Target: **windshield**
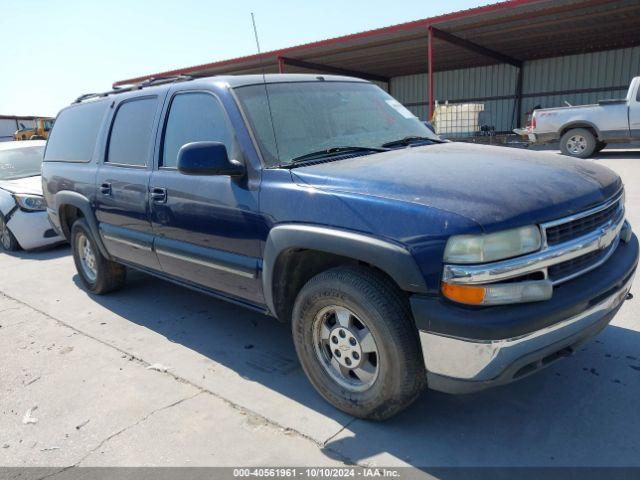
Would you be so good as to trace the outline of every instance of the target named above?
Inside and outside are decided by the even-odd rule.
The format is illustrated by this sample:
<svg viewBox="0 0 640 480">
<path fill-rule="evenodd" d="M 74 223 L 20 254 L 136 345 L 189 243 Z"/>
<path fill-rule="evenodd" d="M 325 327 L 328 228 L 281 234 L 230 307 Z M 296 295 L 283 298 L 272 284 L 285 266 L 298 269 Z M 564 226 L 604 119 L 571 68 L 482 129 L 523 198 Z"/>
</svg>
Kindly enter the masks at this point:
<svg viewBox="0 0 640 480">
<path fill-rule="evenodd" d="M 0 150 L 0 180 L 12 180 L 41 174 L 41 165 L 43 158 L 44 150 L 44 146 L 35 146 L 33 147 L 28 147 L 5 150 Z"/>
<path fill-rule="evenodd" d="M 310 82 L 267 84 L 271 113 L 273 117 L 273 128 L 271 125 L 264 84 L 240 87 L 235 90 L 256 137 L 266 162 L 269 166 L 290 164 L 294 158 L 314 152 L 344 146 L 378 148 L 386 143 L 409 137 L 424 137 L 438 141 L 438 137 L 416 117 L 396 100 L 378 87 L 370 83 L 317 81 Z"/>
</svg>

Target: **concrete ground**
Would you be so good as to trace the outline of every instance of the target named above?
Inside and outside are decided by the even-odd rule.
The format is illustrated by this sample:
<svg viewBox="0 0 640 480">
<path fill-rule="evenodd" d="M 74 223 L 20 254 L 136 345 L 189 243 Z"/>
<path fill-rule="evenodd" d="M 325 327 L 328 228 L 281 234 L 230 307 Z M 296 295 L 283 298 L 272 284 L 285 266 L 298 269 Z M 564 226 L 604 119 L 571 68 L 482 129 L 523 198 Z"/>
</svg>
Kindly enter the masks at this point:
<svg viewBox="0 0 640 480">
<path fill-rule="evenodd" d="M 426 391 L 410 409 L 388 422 L 376 423 L 353 419 L 326 404 L 307 382 L 297 362 L 288 327 L 269 318 L 139 273 L 131 274 L 123 291 L 100 297 L 88 295 L 81 288 L 67 247 L 39 253 L 0 254 L 0 466 L 142 466 L 335 465 L 345 463 L 375 466 L 415 466 L 424 469 L 447 466 L 640 466 L 640 324 L 638 320 L 640 292 L 634 285 L 635 300 L 626 303 L 610 326 L 578 354 L 520 382 L 472 395 L 454 396 Z M 633 225 L 640 225 L 640 150 L 622 152 L 604 151 L 595 161 L 619 171 L 626 183 L 628 215 Z"/>
</svg>

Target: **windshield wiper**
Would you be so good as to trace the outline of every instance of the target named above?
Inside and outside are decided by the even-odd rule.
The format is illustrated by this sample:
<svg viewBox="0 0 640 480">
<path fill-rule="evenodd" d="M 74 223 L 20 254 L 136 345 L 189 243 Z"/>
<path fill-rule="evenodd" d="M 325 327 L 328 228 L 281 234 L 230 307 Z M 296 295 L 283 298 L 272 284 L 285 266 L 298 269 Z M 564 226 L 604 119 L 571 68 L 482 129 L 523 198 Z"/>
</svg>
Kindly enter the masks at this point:
<svg viewBox="0 0 640 480">
<path fill-rule="evenodd" d="M 421 143 L 428 142 L 429 144 L 438 143 L 443 143 L 443 141 L 436 139 L 427 137 L 419 136 L 408 136 L 401 139 L 390 141 L 383 144 L 382 143 L 382 147 L 388 148 L 398 146 L 407 146 L 411 145 L 415 143 Z"/>
<path fill-rule="evenodd" d="M 376 153 L 388 151 L 388 149 L 386 148 L 355 146 L 338 146 L 316 151 L 292 158 L 287 164 L 283 164 L 282 167 L 286 167 L 307 161 L 321 158 L 334 156 L 350 152 L 374 152 Z"/>
</svg>

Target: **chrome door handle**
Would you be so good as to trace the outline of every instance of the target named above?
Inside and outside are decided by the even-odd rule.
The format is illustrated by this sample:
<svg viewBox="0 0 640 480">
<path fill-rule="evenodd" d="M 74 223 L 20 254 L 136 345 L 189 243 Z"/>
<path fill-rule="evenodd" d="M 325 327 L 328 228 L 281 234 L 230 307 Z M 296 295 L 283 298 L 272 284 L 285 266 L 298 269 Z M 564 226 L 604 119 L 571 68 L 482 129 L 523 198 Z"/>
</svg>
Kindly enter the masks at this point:
<svg viewBox="0 0 640 480">
<path fill-rule="evenodd" d="M 165 188 L 152 188 L 150 194 L 151 198 L 154 203 L 166 203 L 167 199 L 167 192 Z"/>
<path fill-rule="evenodd" d="M 111 195 L 112 192 L 111 185 L 110 183 L 103 183 L 100 187 L 100 192 L 104 195 Z"/>
</svg>

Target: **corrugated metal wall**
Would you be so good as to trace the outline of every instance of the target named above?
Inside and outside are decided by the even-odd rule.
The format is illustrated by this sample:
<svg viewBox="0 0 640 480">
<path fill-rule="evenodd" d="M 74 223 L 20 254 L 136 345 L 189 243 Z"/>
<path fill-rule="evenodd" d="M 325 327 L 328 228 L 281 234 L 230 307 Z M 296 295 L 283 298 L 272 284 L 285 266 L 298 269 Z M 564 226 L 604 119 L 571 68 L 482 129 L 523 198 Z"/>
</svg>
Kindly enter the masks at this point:
<svg viewBox="0 0 640 480">
<path fill-rule="evenodd" d="M 562 106 L 566 100 L 573 105 L 593 103 L 605 98 L 624 98 L 629 84 L 633 77 L 640 75 L 640 47 L 614 50 L 540 60 L 525 63 L 523 83 L 523 113 L 535 106 L 547 107 Z M 601 88 L 606 90 L 595 92 L 562 93 L 555 95 L 530 95 L 542 92 L 560 92 L 568 90 L 581 90 Z"/>
<path fill-rule="evenodd" d="M 523 115 L 534 106 L 548 107 L 561 106 L 565 100 L 573 104 L 593 103 L 599 99 L 624 97 L 628 84 L 633 77 L 640 75 L 640 47 L 623 49 L 560 57 L 525 62 L 523 69 L 523 92 L 522 111 Z M 518 68 L 505 64 L 434 73 L 434 98 L 440 102 L 479 102 L 485 104 L 485 120 L 498 131 L 510 131 L 513 123 L 515 101 L 511 98 L 503 99 L 495 98 L 514 95 Z M 419 74 L 391 78 L 391 94 L 421 118 L 426 119 L 428 112 L 428 78 L 426 74 Z M 596 92 L 565 92 L 596 88 L 604 90 Z"/>
<path fill-rule="evenodd" d="M 478 98 L 495 97 L 512 95 L 515 88 L 517 73 L 517 69 L 511 65 L 502 64 L 476 68 L 438 72 L 434 74 L 434 98 L 441 102 L 465 100 L 472 101 Z M 409 75 L 391 78 L 391 94 L 422 119 L 426 119 L 428 115 L 428 78 L 426 74 Z M 495 120 L 495 126 L 497 130 L 502 130 L 511 125 L 511 117 L 513 113 L 513 100 L 484 100 L 486 116 Z"/>
<path fill-rule="evenodd" d="M 13 135 L 17 128 L 16 120 L 10 119 L 0 119 L 0 141 L 7 141 L 13 139 Z"/>
<path fill-rule="evenodd" d="M 17 120 L 13 118 L 0 118 L 0 141 L 10 141 L 14 139 L 13 135 L 22 123 L 27 128 L 32 128 L 35 126 L 35 122 L 32 120 L 27 120 L 21 119 Z"/>
</svg>

